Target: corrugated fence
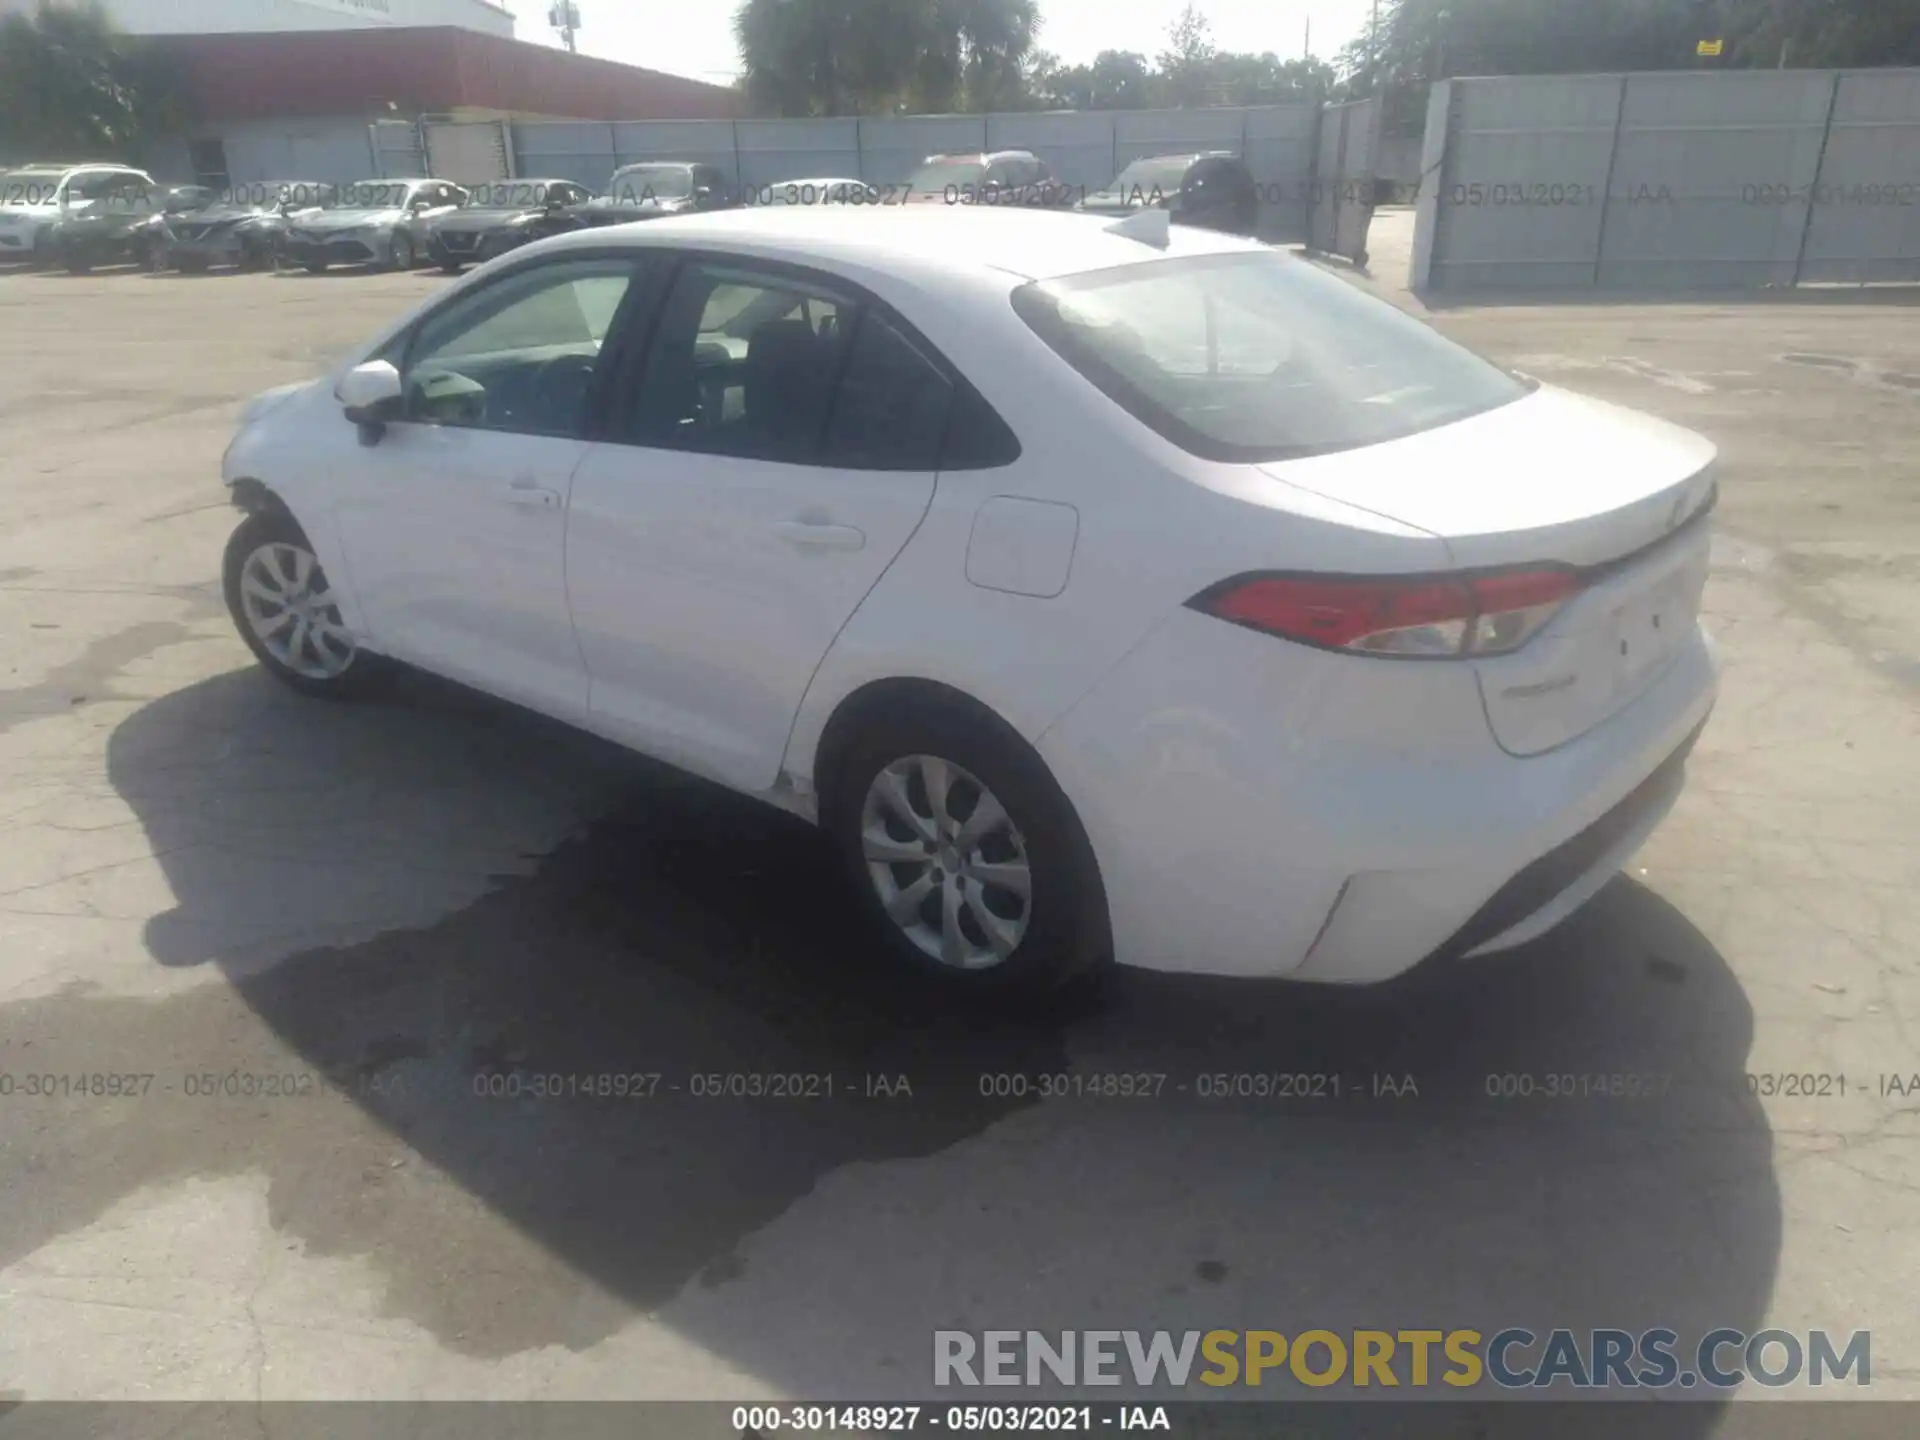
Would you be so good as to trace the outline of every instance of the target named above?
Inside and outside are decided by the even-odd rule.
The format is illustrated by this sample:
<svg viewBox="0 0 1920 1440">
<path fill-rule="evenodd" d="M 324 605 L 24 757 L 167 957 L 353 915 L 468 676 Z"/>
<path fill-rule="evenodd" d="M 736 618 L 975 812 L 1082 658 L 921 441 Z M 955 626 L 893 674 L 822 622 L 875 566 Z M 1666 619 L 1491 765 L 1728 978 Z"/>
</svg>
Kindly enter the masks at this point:
<svg viewBox="0 0 1920 1440">
<path fill-rule="evenodd" d="M 1454 79 L 1435 85 L 1430 101 L 1416 225 L 1413 286 L 1430 291 L 1756 288 L 1810 282 L 1920 281 L 1920 68 L 1857 71 L 1792 70 Z"/>
<path fill-rule="evenodd" d="M 1107 184 L 1132 160 L 1152 155 L 1226 149 L 1244 157 L 1268 201 L 1261 233 L 1286 240 L 1305 236 L 1319 106 L 1307 101 L 1283 106 L 1193 110 L 1006 114 L 825 119 L 602 123 L 518 122 L 513 125 L 517 174 L 572 179 L 599 189 L 618 166 L 657 158 L 713 163 L 741 187 L 758 187 L 797 178 L 842 177 L 878 184 L 902 183 L 930 154 L 1024 148 L 1044 159 L 1062 184 L 1093 189 Z"/>
</svg>

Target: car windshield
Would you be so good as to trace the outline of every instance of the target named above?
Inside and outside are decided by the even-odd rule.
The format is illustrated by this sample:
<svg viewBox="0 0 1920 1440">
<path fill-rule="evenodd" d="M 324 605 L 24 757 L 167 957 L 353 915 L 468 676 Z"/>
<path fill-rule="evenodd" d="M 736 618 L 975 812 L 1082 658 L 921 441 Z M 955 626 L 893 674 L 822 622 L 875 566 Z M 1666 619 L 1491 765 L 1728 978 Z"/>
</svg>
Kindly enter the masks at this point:
<svg viewBox="0 0 1920 1440">
<path fill-rule="evenodd" d="M 877 197 L 878 191 L 858 180 L 827 178 L 793 180 L 777 182 L 764 188 L 760 197 L 765 203 L 779 205 L 850 204 Z"/>
<path fill-rule="evenodd" d="M 934 159 L 927 162 L 914 172 L 908 183 L 911 192 L 944 192 L 949 187 L 977 187 L 982 184 L 988 168 L 983 160 Z"/>
<path fill-rule="evenodd" d="M 22 169 L 0 175 L 0 206 L 43 205 L 52 203 L 57 197 L 65 172 L 28 170 Z"/>
<path fill-rule="evenodd" d="M 679 199 L 691 195 L 693 187 L 692 172 L 688 167 L 669 165 L 642 165 L 623 168 L 615 172 L 609 183 L 607 197 L 614 204 L 643 204 L 655 199 Z"/>
<path fill-rule="evenodd" d="M 340 187 L 331 199 L 322 202 L 328 208 L 355 209 L 393 209 L 402 207 L 406 203 L 409 187 L 403 182 L 362 181 Z"/>
<path fill-rule="evenodd" d="M 220 193 L 218 204 L 254 208 L 275 208 L 283 203 L 294 209 L 310 208 L 334 203 L 337 187 L 313 181 L 267 180 L 236 185 Z"/>
<path fill-rule="evenodd" d="M 1450 423 L 1520 398 L 1529 386 L 1393 307 L 1308 264 L 1271 253 L 1235 253 L 1169 259 L 1025 285 L 1013 293 L 1013 308 L 1057 354 L 1131 414 L 1177 445 L 1207 459 L 1247 463 L 1296 458 L 1382 442 Z"/>
<path fill-rule="evenodd" d="M 501 181 L 476 185 L 471 192 L 470 207 L 486 209 L 519 209 L 543 206 L 551 199 L 566 199 L 566 190 L 560 187 L 558 182 L 538 181 Z"/>
<path fill-rule="evenodd" d="M 1180 189 L 1186 173 L 1192 164 L 1192 157 L 1158 157 L 1134 161 L 1122 170 L 1108 189 L 1115 192 L 1150 191 L 1158 190 L 1164 193 L 1171 193 Z"/>
</svg>

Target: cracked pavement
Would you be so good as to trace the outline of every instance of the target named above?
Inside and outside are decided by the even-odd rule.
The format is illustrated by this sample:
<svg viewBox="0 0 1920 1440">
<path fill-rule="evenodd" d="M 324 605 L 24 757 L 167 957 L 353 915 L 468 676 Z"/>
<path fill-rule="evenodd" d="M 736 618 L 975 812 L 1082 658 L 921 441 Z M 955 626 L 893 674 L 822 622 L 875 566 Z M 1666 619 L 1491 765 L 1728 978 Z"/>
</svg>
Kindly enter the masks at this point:
<svg viewBox="0 0 1920 1440">
<path fill-rule="evenodd" d="M 430 276 L 0 275 L 0 1075 L 0 1389 L 33 1399 L 925 1397 L 935 1328 L 1473 1326 L 1872 1329 L 1875 1397 L 1920 1398 L 1920 726 L 1920 420 L 1920 327 L 1902 304 L 1476 306 L 1434 312 L 1446 332 L 1531 373 L 1689 424 L 1721 445 L 1724 469 L 1708 618 L 1726 654 L 1725 689 L 1676 810 L 1622 877 L 1563 928 L 1521 952 L 1365 993 L 1130 974 L 1054 1013 L 1013 1019 L 938 1012 L 865 969 L 819 848 L 803 825 L 425 678 L 376 705 L 321 706 L 281 692 L 253 669 L 219 602 L 219 457 L 242 399 L 314 367 L 441 282 Z M 1206 1103 L 1173 1090 L 1202 1072 L 1338 1072 L 1352 1087 L 1340 1102 Z M 1159 1100 L 996 1098 L 980 1075 L 1163 1073 Z M 1572 1073 L 1664 1076 L 1655 1099 L 1492 1099 L 1487 1077 Z M 487 1093 L 508 1074 L 663 1075 L 652 1099 L 531 1101 Z M 695 1099 L 690 1076 L 733 1072 L 833 1074 L 832 1100 Z M 25 1076 L 149 1075 L 143 1094 L 26 1096 Z M 1844 1076 L 1845 1094 L 1788 1095 L 1752 1074 Z M 1418 1096 L 1372 1098 L 1372 1075 L 1412 1076 Z M 870 1075 L 908 1078 L 912 1096 L 868 1094 Z M 1391 218 L 1374 243 L 1376 276 L 1394 255 Z"/>
</svg>

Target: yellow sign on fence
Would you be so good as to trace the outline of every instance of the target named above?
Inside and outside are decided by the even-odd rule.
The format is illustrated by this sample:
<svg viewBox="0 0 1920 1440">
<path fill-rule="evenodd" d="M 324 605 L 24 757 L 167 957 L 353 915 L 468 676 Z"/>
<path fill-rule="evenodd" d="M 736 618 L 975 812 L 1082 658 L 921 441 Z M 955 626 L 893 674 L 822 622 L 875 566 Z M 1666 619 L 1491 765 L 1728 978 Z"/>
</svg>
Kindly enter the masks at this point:
<svg viewBox="0 0 1920 1440">
<path fill-rule="evenodd" d="M 1716 57 L 1722 55 L 1723 41 L 1717 38 L 1709 40 L 1702 40 L 1697 43 L 1696 50 L 1697 56 Z"/>
</svg>

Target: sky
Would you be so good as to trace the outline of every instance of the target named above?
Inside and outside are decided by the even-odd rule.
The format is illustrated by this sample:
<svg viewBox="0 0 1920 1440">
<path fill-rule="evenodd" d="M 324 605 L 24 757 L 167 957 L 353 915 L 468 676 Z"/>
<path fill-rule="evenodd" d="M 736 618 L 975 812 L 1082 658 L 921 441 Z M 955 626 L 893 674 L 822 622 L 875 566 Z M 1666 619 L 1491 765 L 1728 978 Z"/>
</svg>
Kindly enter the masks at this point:
<svg viewBox="0 0 1920 1440">
<path fill-rule="evenodd" d="M 735 0 L 575 0 L 582 19 L 576 42 L 583 53 L 719 83 L 728 83 L 738 71 L 732 31 Z M 1285 59 L 1301 56 L 1310 20 L 1312 53 L 1328 60 L 1368 25 L 1372 0 L 1195 0 L 1210 23 L 1215 44 L 1222 50 L 1262 52 L 1270 49 Z M 1103 49 L 1136 50 L 1152 58 L 1164 47 L 1167 29 L 1179 14 L 1184 0 L 1040 0 L 1042 24 L 1038 45 L 1070 63 L 1085 63 Z M 550 0 L 504 0 L 516 15 L 516 35 L 522 40 L 559 45 L 562 41 L 546 24 Z"/>
</svg>

